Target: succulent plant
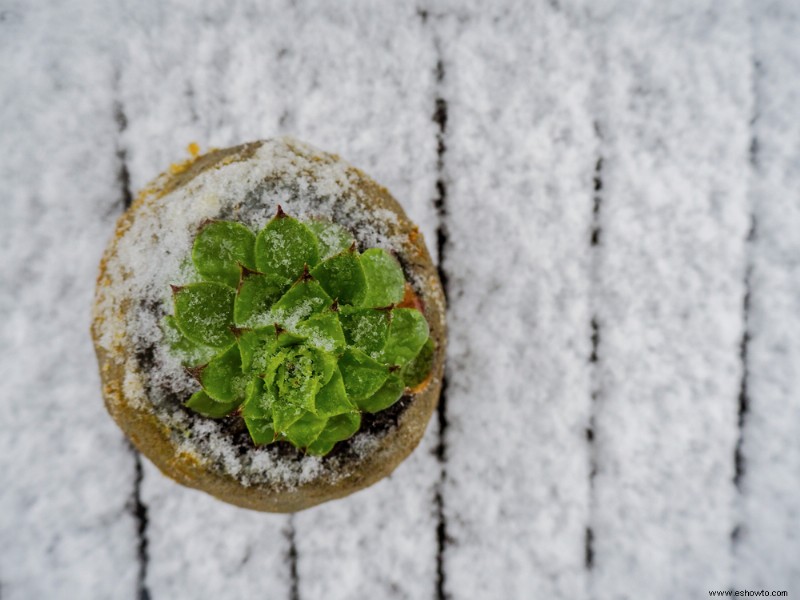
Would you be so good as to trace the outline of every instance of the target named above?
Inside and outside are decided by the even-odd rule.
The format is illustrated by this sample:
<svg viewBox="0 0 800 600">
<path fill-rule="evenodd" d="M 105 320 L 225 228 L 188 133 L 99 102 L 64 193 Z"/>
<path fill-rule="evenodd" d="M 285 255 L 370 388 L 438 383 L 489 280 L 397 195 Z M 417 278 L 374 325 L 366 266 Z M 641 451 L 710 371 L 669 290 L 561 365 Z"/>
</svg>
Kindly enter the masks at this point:
<svg viewBox="0 0 800 600">
<path fill-rule="evenodd" d="M 413 298 L 396 257 L 377 247 L 360 253 L 350 232 L 335 223 L 319 221 L 304 223 L 284 213 L 279 206 L 277 214 L 257 235 L 240 223 L 210 220 L 202 225 L 193 243 L 192 261 L 202 281 L 173 287 L 174 313 L 164 319 L 165 339 L 202 388 L 188 399 L 185 406 L 206 417 L 221 418 L 238 412 L 243 419 L 256 446 L 284 440 L 312 455 L 324 455 L 360 429 L 362 412 L 376 413 L 398 401 L 406 389 L 422 385 L 430 373 L 434 347 L 425 318 L 409 297 Z"/>
</svg>

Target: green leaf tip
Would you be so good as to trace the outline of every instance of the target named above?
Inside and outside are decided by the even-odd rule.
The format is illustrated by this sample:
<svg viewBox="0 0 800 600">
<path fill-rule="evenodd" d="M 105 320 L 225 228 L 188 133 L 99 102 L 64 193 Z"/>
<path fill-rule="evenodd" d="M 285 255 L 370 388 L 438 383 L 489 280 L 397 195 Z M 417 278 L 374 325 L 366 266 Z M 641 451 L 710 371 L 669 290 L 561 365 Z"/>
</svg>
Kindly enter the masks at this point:
<svg viewBox="0 0 800 600">
<path fill-rule="evenodd" d="M 196 367 L 207 363 L 217 354 L 217 349 L 206 345 L 197 343 L 191 340 L 184 335 L 178 326 L 174 315 L 166 315 L 162 321 L 161 326 L 164 341 L 166 342 L 171 352 L 180 359 L 182 364 L 186 367 Z"/>
<path fill-rule="evenodd" d="M 361 256 L 361 262 L 367 282 L 367 292 L 364 304 L 371 307 L 387 306 L 398 303 L 403 299 L 404 293 L 405 280 L 402 269 L 397 259 L 384 249 L 378 248 L 372 248 L 364 252 Z"/>
<path fill-rule="evenodd" d="M 219 402 L 208 395 L 205 391 L 201 390 L 192 395 L 186 403 L 186 407 L 204 416 L 212 418 L 222 418 L 234 412 L 238 407 L 238 403 L 234 402 Z"/>
<path fill-rule="evenodd" d="M 187 285 L 173 290 L 174 294 L 175 322 L 182 333 L 190 340 L 196 343 L 217 348 L 227 347 L 236 340 L 229 328 L 233 320 L 234 290 L 222 284 L 214 282 L 202 282 Z"/>
<path fill-rule="evenodd" d="M 325 221 L 312 221 L 306 224 L 316 236 L 318 241 L 319 247 L 320 259 L 324 260 L 349 248 L 354 247 L 356 241 L 352 234 L 348 230 L 337 224 Z"/>
<path fill-rule="evenodd" d="M 251 272 L 246 275 L 243 273 L 241 281 L 238 287 L 234 304 L 234 322 L 240 326 L 250 326 L 262 324 L 263 320 L 270 320 L 270 310 L 274 304 L 283 294 L 289 286 L 289 281 L 275 275 Z"/>
<path fill-rule="evenodd" d="M 201 387 L 184 404 L 191 411 L 208 418 L 241 417 L 255 446 L 285 441 L 310 455 L 323 456 L 360 430 L 362 412 L 377 413 L 395 404 L 405 393 L 421 390 L 429 379 L 435 349 L 424 314 L 404 301 L 407 285 L 399 261 L 387 251 L 376 247 L 360 253 L 354 235 L 339 224 L 318 220 L 302 222 L 287 214 L 279 204 L 274 216 L 258 233 L 237 222 L 208 220 L 199 225 L 190 256 L 201 281 L 170 287 L 175 311 L 162 320 L 163 341 Z"/>
<path fill-rule="evenodd" d="M 319 252 L 317 238 L 309 228 L 299 221 L 285 214 L 281 210 L 256 237 L 255 248 L 255 259 L 258 270 L 264 273 L 270 273 L 291 280 L 295 280 L 303 273 L 304 265 L 315 266 L 319 261 Z"/>
<path fill-rule="evenodd" d="M 194 241 L 192 252 L 192 260 L 197 270 L 206 281 L 213 281 L 225 284 L 235 289 L 239 283 L 241 270 L 240 264 L 248 269 L 255 269 L 255 258 L 254 253 L 255 237 L 253 233 L 242 224 L 224 221 L 206 221 Z"/>
<path fill-rule="evenodd" d="M 367 282 L 358 253 L 353 248 L 343 251 L 325 260 L 315 267 L 311 274 L 320 284 L 327 293 L 338 302 L 348 305 L 361 305 L 367 294 Z"/>
</svg>

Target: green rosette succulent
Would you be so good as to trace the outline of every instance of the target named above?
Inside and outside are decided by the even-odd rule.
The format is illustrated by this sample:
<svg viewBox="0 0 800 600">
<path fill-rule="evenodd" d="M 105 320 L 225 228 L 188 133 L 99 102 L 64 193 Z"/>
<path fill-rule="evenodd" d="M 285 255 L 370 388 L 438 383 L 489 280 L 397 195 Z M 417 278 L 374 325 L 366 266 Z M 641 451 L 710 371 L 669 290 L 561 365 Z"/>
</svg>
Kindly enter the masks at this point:
<svg viewBox="0 0 800 600">
<path fill-rule="evenodd" d="M 405 295 L 405 279 L 399 263 L 390 253 L 375 247 L 360 254 L 351 233 L 335 223 L 316 221 L 305 223 L 286 215 L 279 207 L 276 215 L 257 235 L 240 223 L 213 220 L 203 224 L 193 243 L 192 260 L 201 281 L 173 288 L 174 314 L 164 318 L 165 340 L 202 387 L 185 402 L 188 409 L 212 419 L 240 413 L 256 446 L 284 440 L 312 455 L 324 455 L 360 429 L 362 412 L 374 413 L 387 409 L 400 399 L 406 389 L 422 384 L 430 373 L 434 347 L 425 318 L 417 308 L 397 307 Z"/>
</svg>

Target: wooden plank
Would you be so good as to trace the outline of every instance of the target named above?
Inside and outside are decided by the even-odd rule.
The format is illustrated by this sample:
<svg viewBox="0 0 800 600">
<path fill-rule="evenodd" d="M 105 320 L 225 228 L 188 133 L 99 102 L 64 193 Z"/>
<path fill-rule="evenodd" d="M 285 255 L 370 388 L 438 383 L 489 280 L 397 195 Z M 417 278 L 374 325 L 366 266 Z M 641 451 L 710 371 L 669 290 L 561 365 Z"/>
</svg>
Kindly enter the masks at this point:
<svg viewBox="0 0 800 600">
<path fill-rule="evenodd" d="M 731 536 L 735 490 L 733 483 L 743 323 L 744 249 L 748 225 L 747 180 L 750 113 L 748 35 L 744 11 L 737 5 L 724 8 L 712 3 L 620 3 L 606 13 L 592 15 L 600 26 L 597 53 L 600 58 L 597 105 L 602 143 L 601 195 L 596 307 L 598 328 L 597 395 L 594 438 L 597 472 L 594 482 L 592 593 L 598 598 L 703 597 L 712 589 L 727 589 L 731 582 Z"/>
<path fill-rule="evenodd" d="M 291 107 L 284 118 L 283 129 L 320 147 L 337 152 L 389 188 L 424 232 L 430 251 L 434 252 L 436 219 L 432 200 L 435 194 L 436 160 L 436 126 L 433 121 L 435 61 L 432 32 L 409 3 L 386 4 L 379 13 L 366 17 L 362 7 L 345 7 L 319 2 L 286 13 L 287 27 L 291 32 L 283 65 L 293 76 Z M 436 520 L 433 508 L 434 486 L 439 476 L 439 466 L 431 450 L 436 441 L 435 431 L 429 430 L 420 448 L 387 479 L 358 494 L 297 514 L 294 520 L 298 553 L 299 594 L 301 598 L 428 598 L 434 596 L 436 572 Z"/>
<path fill-rule="evenodd" d="M 450 296 L 450 350 L 444 498 L 448 544 L 444 554 L 444 592 L 455 598 L 572 598 L 585 596 L 584 542 L 589 510 L 589 463 L 585 433 L 589 418 L 589 237 L 595 144 L 589 101 L 593 65 L 586 40 L 565 15 L 552 5 L 520 6 L 510 4 L 453 13 L 442 21 L 441 35 L 444 58 L 444 95 L 448 103 L 445 170 L 447 178 L 447 240 L 444 267 L 448 275 Z"/>
<path fill-rule="evenodd" d="M 800 157 L 798 111 L 800 104 L 800 50 L 797 41 L 800 12 L 796 3 L 794 2 L 750 3 L 754 46 L 756 104 L 755 108 L 751 197 L 754 219 L 749 298 L 747 364 L 742 435 L 741 502 L 741 523 L 736 540 L 735 580 L 737 589 L 796 590 L 800 589 L 800 479 L 800 392 L 800 261 Z"/>
<path fill-rule="evenodd" d="M 128 125 L 123 136 L 133 188 L 138 189 L 172 162 L 184 159 L 187 143 L 195 141 L 204 149 L 210 146 L 224 147 L 273 134 L 288 102 L 275 82 L 280 80 L 278 61 L 283 35 L 282 7 L 276 4 L 260 12 L 249 6 L 182 5 L 162 3 L 131 6 L 126 18 L 127 59 L 121 66 L 121 99 Z M 292 578 L 293 565 L 289 517 L 282 515 L 265 515 L 229 506 L 201 493 L 180 487 L 146 464 L 142 486 L 142 501 L 149 515 L 146 534 L 148 559 L 146 586 L 153 599 L 178 597 L 218 598 L 223 596 L 289 598 L 296 583 Z"/>
<path fill-rule="evenodd" d="M 124 196 L 117 181 L 116 126 L 114 118 L 112 63 L 94 34 L 102 14 L 90 3 L 78 10 L 53 4 L 43 11 L 24 3 L 4 7 L 1 18 L 0 53 L 6 57 L 0 70 L 0 179 L 2 186 L 0 289 L 0 387 L 4 404 L 0 433 L 0 595 L 5 599 L 134 597 L 137 585 L 137 537 L 131 502 L 134 485 L 134 456 L 103 407 L 95 357 L 89 335 L 90 313 L 98 262 Z"/>
</svg>

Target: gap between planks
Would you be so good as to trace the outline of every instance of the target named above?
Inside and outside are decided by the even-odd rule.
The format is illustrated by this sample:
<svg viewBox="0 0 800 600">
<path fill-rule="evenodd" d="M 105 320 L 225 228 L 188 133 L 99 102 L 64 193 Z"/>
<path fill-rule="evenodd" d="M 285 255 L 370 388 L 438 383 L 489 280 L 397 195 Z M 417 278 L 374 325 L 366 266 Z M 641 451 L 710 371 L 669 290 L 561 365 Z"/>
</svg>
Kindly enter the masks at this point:
<svg viewBox="0 0 800 600">
<path fill-rule="evenodd" d="M 445 298 L 448 299 L 448 274 L 446 270 L 447 253 L 449 248 L 449 230 L 447 225 L 448 207 L 448 191 L 445 166 L 447 149 L 446 139 L 449 107 L 443 88 L 446 77 L 446 68 L 440 41 L 435 30 L 431 27 L 435 56 L 434 97 L 432 119 L 436 126 L 435 132 L 436 142 L 436 170 L 435 193 L 433 201 L 437 223 L 435 231 L 437 268 Z M 445 367 L 436 414 L 438 429 L 438 437 L 435 449 L 435 454 L 440 466 L 439 479 L 435 486 L 434 503 L 436 522 L 436 567 L 435 596 L 436 600 L 444 600 L 450 596 L 447 592 L 447 582 L 445 564 L 445 555 L 449 540 L 443 488 L 447 477 L 447 432 L 449 425 L 447 406 L 448 381 L 447 366 Z M 430 13 L 424 9 L 419 9 L 417 13 L 424 27 L 429 27 Z"/>
<path fill-rule="evenodd" d="M 590 311 L 590 354 L 588 360 L 590 364 L 590 401 L 589 418 L 586 434 L 588 449 L 589 471 L 589 509 L 584 544 L 584 562 L 586 570 L 592 570 L 594 566 L 594 530 L 592 524 L 595 499 L 594 481 L 598 468 L 598 461 L 595 442 L 595 418 L 596 406 L 600 393 L 598 370 L 600 339 L 600 327 L 597 309 L 593 306 Z M 596 292 L 599 273 L 599 259 L 601 235 L 601 211 L 603 199 L 603 174 L 602 135 L 599 123 L 595 121 L 594 129 L 598 150 L 592 178 L 592 213 L 589 244 L 590 248 L 590 265 L 589 269 L 590 285 L 590 297 Z"/>
<path fill-rule="evenodd" d="M 149 524 L 148 509 L 142 498 L 141 492 L 143 477 L 143 470 L 141 454 L 131 444 L 129 447 L 134 459 L 134 484 L 129 503 L 129 508 L 136 522 L 138 570 L 137 577 L 137 600 L 150 600 L 151 595 L 146 581 L 149 563 L 148 540 L 147 536 Z M 127 116 L 122 102 L 118 97 L 113 103 L 113 114 L 116 125 L 116 138 L 115 143 L 117 168 L 116 177 L 118 188 L 119 199 L 123 212 L 131 206 L 133 198 L 131 187 L 130 173 L 127 161 L 127 151 L 122 139 L 128 124 Z M 119 73 L 115 78 L 115 88 L 119 86 Z"/>
</svg>

